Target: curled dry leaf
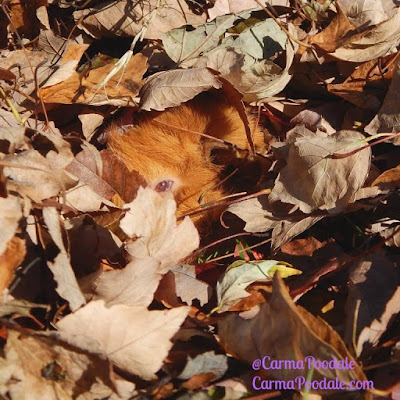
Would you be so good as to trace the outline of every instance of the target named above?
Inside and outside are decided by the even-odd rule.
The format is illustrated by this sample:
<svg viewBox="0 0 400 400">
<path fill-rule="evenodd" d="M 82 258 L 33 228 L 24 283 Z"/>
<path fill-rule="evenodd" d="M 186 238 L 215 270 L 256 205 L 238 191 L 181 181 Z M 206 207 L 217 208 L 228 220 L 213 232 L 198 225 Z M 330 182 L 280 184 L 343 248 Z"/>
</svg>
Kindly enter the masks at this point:
<svg viewBox="0 0 400 400">
<path fill-rule="evenodd" d="M 352 380 L 362 380 L 366 379 L 360 367 L 352 358 L 338 334 L 327 324 L 300 307 L 294 304 L 279 274 L 275 274 L 273 281 L 273 291 L 269 302 L 261 304 L 258 314 L 250 319 L 245 319 L 236 313 L 229 313 L 224 319 L 219 322 L 219 334 L 224 347 L 232 354 L 238 358 L 251 364 L 255 360 L 270 357 L 266 362 L 268 366 L 274 360 L 289 360 L 300 361 L 299 369 L 272 368 L 268 371 L 274 378 L 289 381 L 300 376 L 307 377 L 309 370 L 306 360 L 308 356 L 318 360 L 346 360 L 354 362 L 354 368 L 344 369 L 315 369 L 312 376 L 313 381 L 320 381 L 325 377 L 330 380 L 338 380 L 347 384 Z"/>
<path fill-rule="evenodd" d="M 214 351 L 210 351 L 199 355 L 193 358 L 189 357 L 184 369 L 177 378 L 187 380 L 195 375 L 204 374 L 210 374 L 213 376 L 207 381 L 209 381 L 221 378 L 226 372 L 228 368 L 227 356 L 222 354 L 216 355 Z"/>
<path fill-rule="evenodd" d="M 109 374 L 110 366 L 108 362 L 97 357 L 78 350 L 74 350 L 64 344 L 53 339 L 42 336 L 25 335 L 8 328 L 7 337 L 7 343 L 5 347 L 5 359 L 0 358 L 1 382 L 6 388 L 12 399 L 31 399 L 62 400 L 90 398 L 92 390 L 101 388 L 108 396 L 115 395 L 116 390 Z M 79 389 L 80 397 L 76 396 L 76 384 L 79 380 Z M 131 382 L 130 387 L 131 396 L 134 392 L 134 386 Z M 123 398 L 127 400 L 130 396 Z"/>
<path fill-rule="evenodd" d="M 126 106 L 134 104 L 133 100 L 138 93 L 142 83 L 142 77 L 147 69 L 147 58 L 139 53 L 133 56 L 124 68 L 119 71 L 106 82 L 103 81 L 111 72 L 115 68 L 114 64 L 108 64 L 101 67 L 90 70 L 86 77 L 75 71 L 74 74 L 64 81 L 52 86 L 41 88 L 39 93 L 41 98 L 45 103 L 80 104 L 101 105 L 106 104 L 120 106 Z"/>
<path fill-rule="evenodd" d="M 187 217 L 177 226 L 175 214 L 176 208 L 176 204 L 171 195 L 162 196 L 150 188 L 139 188 L 136 199 L 132 202 L 123 206 L 130 209 L 121 220 L 120 225 L 121 229 L 131 238 L 136 239 L 132 242 L 125 245 L 128 252 L 133 259 L 139 259 L 151 256 L 160 262 L 159 273 L 165 273 L 172 267 L 198 247 L 199 243 L 199 236 L 197 231 L 189 217 Z"/>
<path fill-rule="evenodd" d="M 347 343 L 356 345 L 355 349 L 357 356 L 367 360 L 375 350 L 376 352 L 379 340 L 386 331 L 390 322 L 393 322 L 394 316 L 400 313 L 400 288 L 397 271 L 391 260 L 381 253 L 375 253 L 363 260 L 356 263 L 352 268 L 349 278 L 349 295 L 347 301 L 346 337 Z"/>
<path fill-rule="evenodd" d="M 229 206 L 227 210 L 228 211 L 234 214 L 246 222 L 244 229 L 247 232 L 266 232 L 271 229 L 279 223 L 279 220 L 273 217 L 273 214 L 266 209 L 263 205 L 264 202 L 261 202 L 259 198 L 254 198 L 235 203 Z"/>
<path fill-rule="evenodd" d="M 70 177 L 61 169 L 55 168 L 53 164 L 35 150 L 28 150 L 12 156 L 7 156 L 2 160 L 10 166 L 4 166 L 3 173 L 8 179 L 6 183 L 8 190 L 15 190 L 27 196 L 36 202 L 55 196 L 70 187 L 76 185 L 76 181 Z"/>
<path fill-rule="evenodd" d="M 61 297 L 68 301 L 71 310 L 75 310 L 82 306 L 85 302 L 84 296 L 80 290 L 70 263 L 69 257 L 64 246 L 62 235 L 60 217 L 56 209 L 52 207 L 45 207 L 43 210 L 43 218 L 50 235 L 59 251 L 53 262 L 49 260 L 47 263 L 57 283 L 56 291 Z"/>
<path fill-rule="evenodd" d="M 400 39 L 400 9 L 398 8 L 392 17 L 376 25 L 370 27 L 363 31 L 358 32 L 341 9 L 337 5 L 338 13 L 325 30 L 310 38 L 310 43 L 319 47 L 333 57 L 340 60 L 352 62 L 364 62 L 387 55 L 396 48 Z"/>
<path fill-rule="evenodd" d="M 319 131 L 314 133 L 303 127 L 296 127 L 288 135 L 288 148 L 287 165 L 281 171 L 268 199 L 272 202 L 280 201 L 298 206 L 303 213 L 310 213 L 317 209 L 326 210 L 331 213 L 337 213 L 345 209 L 351 197 L 364 183 L 369 171 L 371 152 L 369 147 L 342 158 L 332 158 L 333 154 L 345 154 L 361 148 L 364 144 L 364 136 L 357 131 L 340 131 L 329 136 Z"/>
<path fill-rule="evenodd" d="M 121 0 L 116 3 L 111 1 L 102 2 L 95 8 L 93 8 L 74 12 L 75 21 L 79 21 L 79 26 L 89 34 L 97 38 L 104 36 L 115 36 L 134 37 L 140 33 L 147 39 L 160 39 L 162 34 L 175 28 L 185 25 L 198 26 L 206 21 L 206 14 L 193 13 L 187 3 L 176 0 L 164 0 L 162 3 L 157 0 L 151 0 L 144 2 L 132 2 L 129 0 Z"/>
<path fill-rule="evenodd" d="M 283 277 L 299 274 L 302 272 L 291 267 L 287 264 L 274 260 L 267 260 L 246 262 L 241 260 L 235 262 L 229 266 L 227 270 L 218 281 L 217 288 L 217 296 L 218 306 L 213 310 L 221 313 L 227 311 L 241 300 L 246 297 L 250 296 L 250 293 L 245 290 L 251 283 L 260 282 L 271 281 L 275 272 L 279 271 Z"/>
<path fill-rule="evenodd" d="M 222 87 L 222 84 L 216 75 L 206 68 L 195 68 L 188 70 L 177 70 L 165 71 L 157 73 L 148 78 L 141 91 L 141 109 L 149 111 L 152 110 L 162 111 L 169 107 L 173 107 L 192 99 L 201 92 L 211 89 L 218 89 Z"/>
<path fill-rule="evenodd" d="M 388 15 L 385 10 L 385 8 L 381 0 L 338 0 L 337 2 L 340 6 L 351 22 L 357 27 L 362 29 L 371 26 L 376 25 L 388 19 Z M 394 7 L 394 4 L 391 6 Z"/>
<path fill-rule="evenodd" d="M 371 135 L 382 133 L 392 134 L 400 131 L 400 114 L 398 106 L 400 99 L 400 63 L 398 60 L 393 73 L 393 77 L 388 91 L 381 108 L 369 124 L 365 128 L 365 132 Z M 398 137 L 390 140 L 396 145 L 400 145 L 400 138 Z"/>
<path fill-rule="evenodd" d="M 190 30 L 186 27 L 175 29 L 164 34 L 162 39 L 165 50 L 170 58 L 177 63 L 185 65 L 190 65 L 191 60 L 198 58 L 201 54 L 205 54 L 216 47 L 220 42 L 221 35 L 225 34 L 226 30 L 232 27 L 239 18 L 248 19 L 251 13 L 247 10 L 238 15 L 232 14 L 218 17 L 213 21 L 200 26 L 194 30 Z"/>
<path fill-rule="evenodd" d="M 122 305 L 106 306 L 103 301 L 93 301 L 76 312 L 67 316 L 57 323 L 61 338 L 69 343 L 86 350 L 105 356 L 114 364 L 120 368 L 141 378 L 147 380 L 156 379 L 155 374 L 160 368 L 172 345 L 170 340 L 177 331 L 185 319 L 189 311 L 189 307 L 182 307 L 160 311 L 149 311 L 144 307 L 133 307 Z"/>
</svg>

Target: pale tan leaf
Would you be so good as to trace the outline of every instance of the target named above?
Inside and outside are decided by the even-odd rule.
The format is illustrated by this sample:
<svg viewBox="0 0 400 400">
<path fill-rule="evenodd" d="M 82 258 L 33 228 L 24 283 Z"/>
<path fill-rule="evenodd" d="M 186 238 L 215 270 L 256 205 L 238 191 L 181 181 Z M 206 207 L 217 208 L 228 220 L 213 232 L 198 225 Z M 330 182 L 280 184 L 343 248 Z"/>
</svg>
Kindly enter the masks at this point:
<svg viewBox="0 0 400 400">
<path fill-rule="evenodd" d="M 213 374 L 213 380 L 217 379 L 223 376 L 227 372 L 228 368 L 227 356 L 222 354 L 217 354 L 213 351 L 208 351 L 210 352 L 203 353 L 199 355 L 194 358 L 188 357 L 188 360 L 183 371 L 179 374 L 178 378 L 186 380 L 190 378 L 195 375 L 202 374 Z"/>
<path fill-rule="evenodd" d="M 369 124 L 365 128 L 365 132 L 371 135 L 379 133 L 386 133 L 390 134 L 398 132 L 400 129 L 400 114 L 398 106 L 400 99 L 400 62 L 398 61 L 394 70 L 391 83 L 381 108 Z M 400 145 L 400 138 L 398 137 L 390 140 L 396 145 Z"/>
<path fill-rule="evenodd" d="M 381 0 L 338 0 L 337 2 L 340 6 L 351 22 L 357 27 L 361 27 L 364 29 L 369 26 L 376 25 L 388 19 L 388 16 L 385 11 Z"/>
<path fill-rule="evenodd" d="M 104 300 L 108 305 L 121 304 L 139 307 L 148 307 L 153 300 L 154 295 L 162 276 L 157 271 L 159 267 L 159 262 L 149 257 L 131 262 L 122 270 L 103 271 L 84 278 L 80 282 L 80 287 L 85 286 L 84 292 L 90 293 L 94 294 L 94 299 L 99 300 Z"/>
<path fill-rule="evenodd" d="M 192 99 L 201 92 L 206 91 L 213 88 L 218 89 L 222 87 L 222 83 L 218 79 L 216 75 L 206 68 L 196 68 L 188 70 L 173 70 L 160 72 L 155 74 L 148 78 L 141 91 L 141 108 L 144 110 L 156 110 L 161 111 L 167 108 L 175 106 Z"/>
<path fill-rule="evenodd" d="M 160 311 L 149 311 L 145 308 L 133 307 L 122 305 L 106 306 L 103 301 L 93 301 L 76 312 L 67 316 L 57 323 L 63 339 L 69 343 L 87 350 L 94 351 L 105 356 L 114 364 L 120 368 L 145 380 L 155 379 L 155 374 L 160 368 L 172 345 L 170 340 L 177 331 L 189 312 L 189 307 L 183 307 Z"/>
<path fill-rule="evenodd" d="M 230 14 L 236 14 L 242 11 L 257 8 L 259 8 L 259 4 L 253 0 L 216 0 L 214 3 L 212 8 L 208 11 L 210 19 L 213 20 L 218 17 L 223 15 Z"/>
<path fill-rule="evenodd" d="M 396 13 L 389 19 L 377 25 L 372 27 L 364 33 L 358 35 L 354 35 L 354 39 L 347 39 L 347 43 L 335 50 L 331 55 L 336 58 L 341 60 L 353 62 L 363 62 L 384 56 L 395 50 L 398 45 L 400 38 L 400 9 L 398 8 Z"/>
<path fill-rule="evenodd" d="M 5 359 L 0 358 L 0 387 L 6 387 L 12 399 L 34 400 L 39 399 L 70 400 L 76 398 L 76 382 L 79 382 L 79 393 L 90 395 L 91 389 L 100 383 L 108 388 L 108 397 L 115 393 L 115 389 L 108 372 L 110 368 L 109 363 L 95 356 L 79 351 L 75 351 L 69 346 L 57 342 L 53 339 L 42 336 L 25 335 L 8 328 L 7 341 L 5 348 Z M 135 385 L 131 383 L 131 396 Z"/>
<path fill-rule="evenodd" d="M 18 227 L 19 221 L 22 217 L 22 211 L 20 203 L 17 197 L 11 196 L 5 198 L 0 197 L 0 226 L 2 227 L 0 231 L 0 255 L 2 255 L 6 249 L 8 243 L 14 236 Z"/>
<path fill-rule="evenodd" d="M 44 221 L 47 226 L 49 233 L 59 250 L 58 254 L 55 258 L 53 262 L 49 261 L 47 262 L 57 284 L 57 293 L 63 298 L 68 301 L 70 307 L 73 311 L 85 304 L 84 296 L 80 290 L 70 263 L 69 257 L 64 246 L 61 228 L 60 217 L 56 209 L 52 207 L 45 207 L 43 210 L 43 217 Z"/>
<path fill-rule="evenodd" d="M 66 201 L 68 205 L 80 211 L 85 212 L 97 211 L 104 205 L 114 208 L 116 206 L 110 201 L 109 201 L 98 194 L 87 184 L 81 181 L 77 185 L 66 192 Z"/>
<path fill-rule="evenodd" d="M 96 7 L 75 12 L 74 15 L 76 21 L 83 17 L 79 26 L 91 35 L 97 38 L 104 36 L 123 36 L 134 37 L 143 29 L 143 37 L 147 39 L 160 39 L 162 34 L 180 26 L 187 25 L 197 26 L 205 22 L 207 18 L 205 12 L 199 15 L 192 12 L 187 3 L 176 0 L 164 0 L 160 2 L 156 0 L 151 0 L 144 2 L 132 2 L 128 0 L 122 0 L 115 3 L 111 2 L 101 3 Z"/>
<path fill-rule="evenodd" d="M 250 9 L 259 8 L 259 4 L 254 0 L 216 0 L 212 8 L 208 11 L 210 19 L 212 20 L 219 16 L 227 14 L 236 14 L 242 11 Z M 269 0 L 268 3 L 272 6 L 279 6 L 290 7 L 290 0 Z"/>
<path fill-rule="evenodd" d="M 175 283 L 176 295 L 181 298 L 182 301 L 189 305 L 191 305 L 193 301 L 197 299 L 202 306 L 208 302 L 211 295 L 211 288 L 207 283 L 203 282 L 196 278 L 195 267 L 191 265 L 179 265 L 172 268 L 171 271 L 174 275 L 175 279 Z"/>
<path fill-rule="evenodd" d="M 254 198 L 235 203 L 229 206 L 227 210 L 228 211 L 234 214 L 246 222 L 244 229 L 247 232 L 265 232 L 275 227 L 279 223 L 278 219 L 273 217 L 272 213 L 266 210 L 266 209 L 258 198 Z"/>
<path fill-rule="evenodd" d="M 161 196 L 156 192 L 150 188 L 139 188 L 137 196 L 135 200 L 123 207 L 130 209 L 121 220 L 120 225 L 121 229 L 131 238 L 137 238 L 132 242 L 125 245 L 128 252 L 133 259 L 137 259 L 149 257 L 153 257 L 161 263 L 158 273 L 165 273 L 172 267 L 198 247 L 199 243 L 199 235 L 191 220 L 187 217 L 177 226 L 175 214 L 176 208 L 176 204 L 171 195 Z"/>
<path fill-rule="evenodd" d="M 391 246 L 400 247 L 400 221 L 395 219 L 391 219 L 386 217 L 374 222 L 368 230 L 373 233 L 378 233 L 382 238 L 386 239 L 385 243 L 387 246 Z"/>
<path fill-rule="evenodd" d="M 104 116 L 100 113 L 89 112 L 89 113 L 80 114 L 78 117 L 81 122 L 82 126 L 82 132 L 85 137 L 86 140 L 90 141 L 90 140 L 95 132 L 96 129 L 102 124 L 104 120 Z"/>
<path fill-rule="evenodd" d="M 318 209 L 327 210 L 331 213 L 338 213 L 346 207 L 351 197 L 364 183 L 369 171 L 371 152 L 369 147 L 342 158 L 333 158 L 332 154 L 344 154 L 360 148 L 364 145 L 364 136 L 357 131 L 340 131 L 329 136 L 319 131 L 314 133 L 303 127 L 296 127 L 288 134 L 288 148 L 287 165 L 281 171 L 276 181 L 269 198 L 271 202 L 279 201 L 296 205 L 306 214 Z"/>
<path fill-rule="evenodd" d="M 21 148 L 25 143 L 25 128 L 18 125 L 13 117 L 10 115 L 14 122 L 16 126 L 0 126 L 0 140 L 4 140 L 9 142 L 8 152 L 12 152 L 16 148 Z M 2 113 L 6 118 L 6 111 L 2 109 Z M 5 125 L 3 123 L 0 118 L 1 125 Z"/>
</svg>

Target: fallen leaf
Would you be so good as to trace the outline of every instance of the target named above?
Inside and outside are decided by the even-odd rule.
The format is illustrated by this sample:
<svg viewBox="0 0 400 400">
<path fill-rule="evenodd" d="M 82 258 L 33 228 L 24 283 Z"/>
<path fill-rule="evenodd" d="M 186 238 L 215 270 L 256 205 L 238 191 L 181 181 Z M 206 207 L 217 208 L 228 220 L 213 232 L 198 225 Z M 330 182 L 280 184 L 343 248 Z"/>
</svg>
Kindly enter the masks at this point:
<svg viewBox="0 0 400 400">
<path fill-rule="evenodd" d="M 374 351 L 382 335 L 387 331 L 389 323 L 393 320 L 394 316 L 400 313 L 400 287 L 398 283 L 397 271 L 392 262 L 382 254 L 374 254 L 365 259 L 356 263 L 352 268 L 349 278 L 349 296 L 347 302 L 346 335 L 347 343 L 356 344 L 355 350 L 358 357 L 369 358 Z"/>
<path fill-rule="evenodd" d="M 379 177 L 375 179 L 371 186 L 377 186 L 381 184 L 392 184 L 398 187 L 400 187 L 400 163 L 397 167 L 384 171 Z"/>
<path fill-rule="evenodd" d="M 133 56 L 127 64 L 107 81 L 104 80 L 115 68 L 115 64 L 108 64 L 101 67 L 90 70 L 87 76 L 81 76 L 77 71 L 64 81 L 55 85 L 41 88 L 39 92 L 40 98 L 46 103 L 53 103 L 72 104 L 77 103 L 95 105 L 99 106 L 104 104 L 122 106 L 131 105 L 142 84 L 142 77 L 147 68 L 147 58 L 139 53 Z"/>
<path fill-rule="evenodd" d="M 189 379 L 195 375 L 203 374 L 207 373 L 212 375 L 212 378 L 207 381 L 215 380 L 221 378 L 226 372 L 228 368 L 227 356 L 222 354 L 216 354 L 212 351 L 204 353 L 200 354 L 193 358 L 189 357 L 187 362 L 182 372 L 178 376 L 179 379 L 185 380 Z"/>
<path fill-rule="evenodd" d="M 131 238 L 137 238 L 132 242 L 126 244 L 126 248 L 130 256 L 134 259 L 145 258 L 149 256 L 154 258 L 160 262 L 159 273 L 163 274 L 198 247 L 199 243 L 199 235 L 192 221 L 187 217 L 177 226 L 175 214 L 176 208 L 176 203 L 170 195 L 163 197 L 160 194 L 149 188 L 139 188 L 136 199 L 132 202 L 123 206 L 130 209 L 121 220 L 120 225 L 121 229 Z"/>
<path fill-rule="evenodd" d="M 115 393 L 116 389 L 111 379 L 109 371 L 110 367 L 108 362 L 97 357 L 72 348 L 45 336 L 25 335 L 9 328 L 7 342 L 5 349 L 5 359 L 0 358 L 1 381 L 13 399 L 22 398 L 36 399 L 43 398 L 53 400 L 79 398 L 85 394 L 89 395 L 96 386 L 102 385 L 108 388 L 108 397 Z M 75 382 L 80 381 L 80 396 L 76 397 Z M 134 386 L 131 382 L 130 387 L 131 396 L 134 390 Z M 130 397 L 125 397 L 126 400 Z"/>
<path fill-rule="evenodd" d="M 148 307 L 153 300 L 154 294 L 162 277 L 157 271 L 159 267 L 159 262 L 149 257 L 135 261 L 130 262 L 124 269 L 120 270 L 102 271 L 91 276 L 87 276 L 80 281 L 80 286 L 85 293 L 92 294 L 93 298 L 97 300 L 103 300 L 109 306 L 117 304 L 139 307 Z"/>
<path fill-rule="evenodd" d="M 63 298 L 68 301 L 72 311 L 76 310 L 86 303 L 83 295 L 80 290 L 70 263 L 68 255 L 63 243 L 60 219 L 60 216 L 55 208 L 49 207 L 45 207 L 43 210 L 43 218 L 52 239 L 57 247 L 59 252 L 53 261 L 48 261 L 47 263 L 49 268 L 53 274 L 57 285 L 56 292 Z"/>
<path fill-rule="evenodd" d="M 106 357 L 118 367 L 145 380 L 151 380 L 156 378 L 155 374 L 161 367 L 172 345 L 170 340 L 183 322 L 189 311 L 189 307 L 183 307 L 159 311 L 149 311 L 145 308 L 115 305 L 108 308 L 102 300 L 91 302 L 76 312 L 67 316 L 57 323 L 62 339 L 69 343 L 86 350 L 100 354 Z"/>
<path fill-rule="evenodd" d="M 269 302 L 261 304 L 258 314 L 250 319 L 245 319 L 236 313 L 230 313 L 218 323 L 221 341 L 226 350 L 240 359 L 254 365 L 254 360 L 263 360 L 267 367 L 272 367 L 274 361 L 278 363 L 284 360 L 291 360 L 298 368 L 286 368 L 282 365 L 275 368 L 269 368 L 267 372 L 276 379 L 288 381 L 302 376 L 307 377 L 310 365 L 307 360 L 322 360 L 330 361 L 334 359 L 352 362 L 354 368 L 341 369 L 329 368 L 315 368 L 312 377 L 313 381 L 320 381 L 325 377 L 329 380 L 337 379 L 347 385 L 352 380 L 366 380 L 360 366 L 351 357 L 339 335 L 327 324 L 322 320 L 316 318 L 306 311 L 293 303 L 279 275 L 275 274 L 273 281 L 273 291 Z M 323 389 L 311 392 L 323 393 Z M 263 375 L 262 366 L 259 374 Z"/>
<path fill-rule="evenodd" d="M 207 284 L 196 278 L 196 267 L 191 265 L 177 265 L 171 269 L 175 279 L 175 283 L 176 295 L 184 302 L 190 306 L 193 302 L 196 298 L 202 306 L 208 303 L 210 296 L 211 291 L 211 287 Z"/>
<path fill-rule="evenodd" d="M 222 276 L 217 284 L 217 296 L 218 306 L 213 310 L 221 313 L 227 311 L 240 300 L 251 295 L 246 289 L 249 285 L 255 282 L 260 282 L 271 281 L 275 272 L 278 271 L 285 277 L 302 273 L 300 271 L 290 267 L 285 263 L 278 261 L 272 260 L 252 261 L 248 262 L 239 260 L 229 266 L 227 270 Z"/>
<path fill-rule="evenodd" d="M 364 183 L 369 170 L 371 153 L 370 148 L 366 148 L 343 158 L 331 158 L 332 154 L 343 154 L 359 149 L 364 145 L 364 136 L 356 131 L 341 131 L 329 136 L 321 132 L 314 133 L 303 127 L 296 127 L 288 135 L 288 147 L 287 165 L 282 169 L 269 196 L 270 203 L 279 201 L 297 205 L 303 213 L 310 213 L 316 209 L 325 210 L 331 213 L 338 213 L 346 207 L 351 197 Z M 301 186 L 297 182 L 302 182 Z"/>
<path fill-rule="evenodd" d="M 221 88 L 222 84 L 216 75 L 206 68 L 196 68 L 188 70 L 173 70 L 160 72 L 153 75 L 147 79 L 141 91 L 141 109 L 149 111 L 152 110 L 162 111 L 169 107 L 173 107 L 192 99 L 197 95 L 212 88 L 217 89 Z"/>
<path fill-rule="evenodd" d="M 134 37 L 142 32 L 145 39 L 160 39 L 162 34 L 175 28 L 185 25 L 197 26 L 205 22 L 206 16 L 204 13 L 199 15 L 192 12 L 188 4 L 180 2 L 179 0 L 165 0 L 161 3 L 156 0 L 151 0 L 144 3 L 133 3 L 128 0 L 123 0 L 116 3 L 110 2 L 101 4 L 93 8 L 77 11 L 74 14 L 75 21 L 79 21 L 79 25 L 87 33 L 94 37 L 99 38 L 103 36 Z"/>
<path fill-rule="evenodd" d="M 365 128 L 365 132 L 371 135 L 374 135 L 380 133 L 392 134 L 398 132 L 400 129 L 400 116 L 398 110 L 398 103 L 400 100 L 400 62 L 397 61 L 393 74 L 393 78 L 381 108 L 369 124 Z M 390 140 L 396 145 L 400 145 L 400 138 L 398 137 Z"/>
</svg>

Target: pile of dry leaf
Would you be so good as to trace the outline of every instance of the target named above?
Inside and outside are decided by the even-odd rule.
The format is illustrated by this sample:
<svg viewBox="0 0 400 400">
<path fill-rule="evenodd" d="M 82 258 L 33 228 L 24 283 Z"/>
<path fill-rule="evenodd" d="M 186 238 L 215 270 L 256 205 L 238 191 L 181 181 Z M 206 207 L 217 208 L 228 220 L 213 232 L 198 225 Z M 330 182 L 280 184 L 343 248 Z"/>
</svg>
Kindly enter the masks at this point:
<svg viewBox="0 0 400 400">
<path fill-rule="evenodd" d="M 255 0 L 2 0 L 0 14 L 0 311 L 0 398 L 5 399 L 154 399 L 325 398 L 345 399 L 400 398 L 400 61 L 400 5 L 394 0 Z M 237 105 L 251 104 L 275 140 L 266 156 L 273 162 L 265 178 L 263 195 L 247 196 L 245 201 L 230 201 L 228 211 L 242 221 L 243 231 L 230 234 L 233 238 L 203 245 L 190 218 L 176 222 L 174 200 L 141 186 L 142 180 L 106 151 L 102 132 L 123 107 L 161 111 L 185 102 L 210 89 L 221 91 Z M 350 363 L 353 367 L 321 366 L 325 359 Z M 294 368 L 311 356 L 320 364 Z M 115 197 L 135 200 L 118 207 Z M 342 382 L 346 388 L 334 387 L 332 382 Z"/>
</svg>

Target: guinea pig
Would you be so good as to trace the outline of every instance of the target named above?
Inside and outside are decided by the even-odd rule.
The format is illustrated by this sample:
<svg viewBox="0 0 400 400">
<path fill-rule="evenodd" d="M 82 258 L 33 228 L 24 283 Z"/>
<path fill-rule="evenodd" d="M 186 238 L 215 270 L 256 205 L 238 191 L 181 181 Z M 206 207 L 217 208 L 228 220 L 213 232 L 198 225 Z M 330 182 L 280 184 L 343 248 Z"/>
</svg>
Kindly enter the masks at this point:
<svg viewBox="0 0 400 400">
<path fill-rule="evenodd" d="M 135 124 L 124 127 L 114 122 L 109 129 L 108 147 L 126 166 L 130 170 L 136 170 L 143 176 L 151 187 L 162 195 L 171 191 L 177 203 L 177 218 L 189 214 L 205 205 L 219 200 L 236 190 L 223 179 L 232 171 L 254 161 L 249 152 L 250 147 L 246 134 L 245 125 L 236 108 L 220 96 L 199 96 L 190 102 L 159 112 L 154 111 L 134 113 Z M 213 208 L 191 216 L 201 235 L 205 233 L 221 213 L 221 208 Z M 261 153 L 265 151 L 264 133 L 257 125 L 253 118 L 248 118 L 255 150 Z M 224 142 L 232 143 L 233 147 L 227 146 Z M 238 183 L 239 190 L 243 190 Z"/>
</svg>

